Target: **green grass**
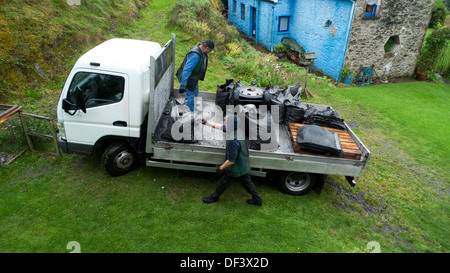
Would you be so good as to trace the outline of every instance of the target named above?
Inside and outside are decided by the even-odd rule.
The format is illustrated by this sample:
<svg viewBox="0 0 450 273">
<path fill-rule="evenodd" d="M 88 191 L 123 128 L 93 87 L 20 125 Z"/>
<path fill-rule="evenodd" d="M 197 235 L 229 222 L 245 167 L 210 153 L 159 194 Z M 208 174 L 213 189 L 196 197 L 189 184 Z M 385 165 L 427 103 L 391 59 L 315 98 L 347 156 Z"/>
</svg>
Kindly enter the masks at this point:
<svg viewBox="0 0 450 273">
<path fill-rule="evenodd" d="M 336 89 L 332 88 L 320 88 L 316 90 L 319 96 L 314 99 L 319 102 L 331 104 L 348 121 L 358 122 L 359 127 L 354 130 L 372 152 L 370 163 L 360 180 L 361 191 L 387 201 L 396 213 L 391 215 L 397 224 L 408 232 L 399 232 L 412 241 L 418 237 L 434 237 L 433 241 L 438 250 L 448 248 L 448 232 L 445 227 L 449 222 L 448 211 L 449 213 L 448 190 L 450 178 L 448 172 L 450 165 L 448 156 L 449 148 L 447 143 L 450 123 L 448 119 L 450 99 L 450 85 L 422 82 L 394 84 L 365 87 Z M 431 249 L 426 248 L 422 251 L 436 251 Z"/>
<path fill-rule="evenodd" d="M 0 169 L 0 188 L 3 196 L 0 200 L 0 252 L 70 252 L 66 247 L 70 241 L 80 242 L 81 252 L 277 252 L 285 253 L 314 252 L 365 252 L 367 244 L 372 241 L 380 242 L 381 252 L 449 252 L 449 170 L 447 138 L 449 125 L 448 119 L 449 85 L 420 82 L 371 86 L 360 88 L 337 88 L 326 78 L 309 75 L 308 86 L 314 96 L 310 102 L 332 105 L 347 122 L 358 123 L 354 131 L 372 153 L 370 162 L 354 188 L 350 188 L 342 176 L 328 176 L 321 196 L 314 193 L 299 197 L 282 194 L 275 186 L 260 178 L 253 179 L 264 203 L 260 208 L 245 204 L 248 195 L 238 183 L 233 183 L 216 204 L 203 204 L 200 199 L 214 191 L 218 177 L 210 174 L 143 167 L 121 177 L 109 177 L 99 165 L 99 158 L 68 155 L 54 157 L 28 151 L 11 164 Z M 166 28 L 167 19 L 164 15 L 176 1 L 153 1 L 139 13 L 141 20 L 118 26 L 116 33 L 120 37 L 153 40 L 163 44 L 170 38 L 170 33 L 175 32 L 177 36 L 176 60 L 178 65 L 193 43 L 189 35 L 175 28 Z M 36 95 L 36 91 L 29 91 L 25 110 L 54 117 L 62 82 L 54 82 L 42 89 L 43 96 Z M 238 77 L 215 55 L 211 55 L 211 62 L 205 82 L 201 83 L 200 90 L 215 91 L 216 84 L 223 84 L 225 79 Z M 247 51 L 240 61 L 245 62 L 245 56 L 257 56 Z M 283 69 L 292 71 L 290 65 L 280 64 Z"/>
<path fill-rule="evenodd" d="M 419 163 L 439 161 L 446 163 L 442 165 L 448 166 L 450 148 L 447 142 L 450 133 L 449 120 L 450 110 L 448 106 L 450 102 L 450 86 L 445 84 L 436 84 L 424 82 L 415 82 L 390 85 L 372 86 L 368 88 L 346 88 L 337 90 L 325 91 L 324 96 L 328 101 L 332 101 L 334 105 L 340 103 L 353 110 L 351 114 L 370 116 L 371 126 L 383 131 L 384 134 L 397 141 L 412 154 L 416 154 Z"/>
</svg>

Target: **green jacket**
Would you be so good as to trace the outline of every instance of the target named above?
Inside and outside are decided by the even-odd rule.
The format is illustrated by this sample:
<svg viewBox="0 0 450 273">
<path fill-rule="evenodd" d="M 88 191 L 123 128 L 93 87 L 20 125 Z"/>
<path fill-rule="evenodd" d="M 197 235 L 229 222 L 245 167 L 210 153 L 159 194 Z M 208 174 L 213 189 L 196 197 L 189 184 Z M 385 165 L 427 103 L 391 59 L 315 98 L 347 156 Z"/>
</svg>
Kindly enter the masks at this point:
<svg viewBox="0 0 450 273">
<path fill-rule="evenodd" d="M 231 177 L 239 177 L 246 174 L 250 171 L 251 165 L 250 167 L 249 154 L 248 147 L 245 140 L 238 140 L 240 144 L 240 150 L 234 164 L 227 168 L 224 172 L 227 175 Z M 230 141 L 234 141 L 232 140 L 227 140 L 227 145 Z"/>
<path fill-rule="evenodd" d="M 187 53 L 182 63 L 178 69 L 176 73 L 176 76 L 181 83 L 182 79 L 182 76 L 185 64 L 186 64 L 187 58 L 188 55 L 193 53 L 201 55 L 200 56 L 200 60 L 195 67 L 192 72 L 187 81 L 186 89 L 193 91 L 198 83 L 199 80 L 203 81 L 204 80 L 208 64 L 208 58 L 206 54 L 203 54 L 199 46 L 201 44 L 197 44 Z"/>
</svg>

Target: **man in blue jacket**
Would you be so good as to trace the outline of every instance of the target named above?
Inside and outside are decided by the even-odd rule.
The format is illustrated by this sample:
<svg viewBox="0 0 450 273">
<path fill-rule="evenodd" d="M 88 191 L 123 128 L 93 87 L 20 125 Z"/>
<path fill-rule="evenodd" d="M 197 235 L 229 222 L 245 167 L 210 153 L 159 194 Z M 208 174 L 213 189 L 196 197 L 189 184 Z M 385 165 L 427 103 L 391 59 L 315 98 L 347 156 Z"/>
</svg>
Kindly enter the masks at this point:
<svg viewBox="0 0 450 273">
<path fill-rule="evenodd" d="M 202 43 L 196 45 L 187 53 L 185 58 L 177 71 L 176 75 L 180 83 L 179 93 L 183 93 L 186 92 L 187 101 L 187 105 L 191 112 L 194 112 L 195 108 L 196 99 L 198 96 L 199 91 L 198 86 L 198 82 L 199 80 L 203 81 L 207 70 L 208 62 L 208 54 L 212 51 L 216 51 L 213 40 L 206 40 Z"/>
</svg>

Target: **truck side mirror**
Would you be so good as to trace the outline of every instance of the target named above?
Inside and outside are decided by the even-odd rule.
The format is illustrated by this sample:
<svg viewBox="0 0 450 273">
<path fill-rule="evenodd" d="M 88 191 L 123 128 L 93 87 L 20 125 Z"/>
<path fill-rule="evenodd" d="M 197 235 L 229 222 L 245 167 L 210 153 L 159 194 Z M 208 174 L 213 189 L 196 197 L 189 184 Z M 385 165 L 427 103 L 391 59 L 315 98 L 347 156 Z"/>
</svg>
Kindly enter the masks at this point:
<svg viewBox="0 0 450 273">
<path fill-rule="evenodd" d="M 63 99 L 62 107 L 65 111 L 67 113 L 73 116 L 77 111 L 79 109 L 80 109 L 85 113 L 86 113 L 86 109 L 84 100 L 82 92 L 80 88 L 78 87 L 76 87 L 75 92 L 76 104 L 71 103 L 68 99 Z M 73 114 L 69 112 L 69 110 L 74 110 Z"/>
<path fill-rule="evenodd" d="M 65 99 L 63 99 L 62 107 L 65 111 L 66 112 L 70 114 L 69 111 L 70 110 L 71 110 L 75 109 L 76 112 L 77 108 L 76 105 L 71 103 L 69 100 Z"/>
<path fill-rule="evenodd" d="M 83 95 L 81 89 L 77 86 L 75 90 L 75 91 L 77 106 L 80 109 L 85 113 L 86 113 L 86 109 Z"/>
</svg>

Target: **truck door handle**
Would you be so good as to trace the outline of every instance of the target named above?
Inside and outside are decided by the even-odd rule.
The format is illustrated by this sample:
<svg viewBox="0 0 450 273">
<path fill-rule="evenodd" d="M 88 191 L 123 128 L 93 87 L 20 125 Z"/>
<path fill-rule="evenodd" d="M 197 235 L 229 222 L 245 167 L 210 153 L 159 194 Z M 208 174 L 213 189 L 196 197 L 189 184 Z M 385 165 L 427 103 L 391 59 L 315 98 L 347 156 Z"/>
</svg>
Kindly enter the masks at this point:
<svg viewBox="0 0 450 273">
<path fill-rule="evenodd" d="M 113 124 L 114 126 L 127 127 L 127 122 L 125 121 L 114 121 Z"/>
</svg>

